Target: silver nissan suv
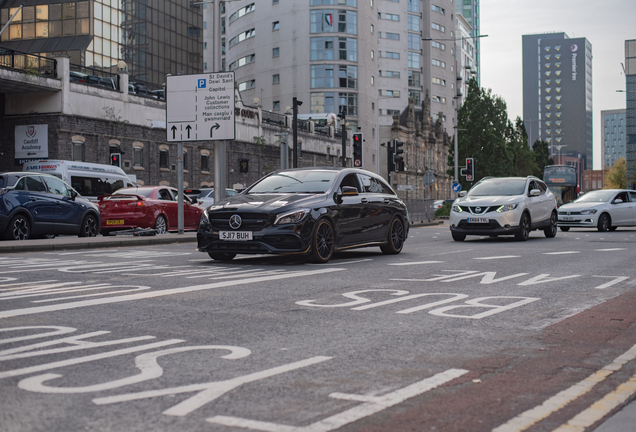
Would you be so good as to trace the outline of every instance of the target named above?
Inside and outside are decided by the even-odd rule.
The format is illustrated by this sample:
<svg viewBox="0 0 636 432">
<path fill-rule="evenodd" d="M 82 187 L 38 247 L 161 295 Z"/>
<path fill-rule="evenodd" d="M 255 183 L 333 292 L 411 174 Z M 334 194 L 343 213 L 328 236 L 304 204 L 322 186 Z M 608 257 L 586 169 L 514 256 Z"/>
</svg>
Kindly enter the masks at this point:
<svg viewBox="0 0 636 432">
<path fill-rule="evenodd" d="M 524 241 L 528 239 L 530 231 L 540 229 L 544 231 L 546 237 L 555 237 L 557 230 L 557 206 L 555 196 L 539 178 L 532 176 L 525 177 L 511 177 L 501 178 L 485 177 L 478 182 L 467 192 L 460 192 L 458 199 L 453 202 L 449 220 L 452 237 L 456 241 L 463 241 L 467 235 L 472 235 L 496 237 L 500 235 L 514 235 L 517 240 Z"/>
</svg>

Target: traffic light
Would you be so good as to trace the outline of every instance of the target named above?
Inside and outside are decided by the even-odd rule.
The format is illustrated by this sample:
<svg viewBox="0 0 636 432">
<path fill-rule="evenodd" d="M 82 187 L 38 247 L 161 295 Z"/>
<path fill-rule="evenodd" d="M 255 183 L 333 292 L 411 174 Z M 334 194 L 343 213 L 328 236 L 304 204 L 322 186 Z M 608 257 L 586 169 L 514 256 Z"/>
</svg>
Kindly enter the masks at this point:
<svg viewBox="0 0 636 432">
<path fill-rule="evenodd" d="M 359 132 L 353 134 L 352 138 L 353 142 L 353 166 L 358 168 L 362 167 L 363 163 L 363 134 Z"/>
<path fill-rule="evenodd" d="M 466 158 L 466 172 L 465 170 L 466 176 L 466 180 L 469 181 L 474 181 L 474 163 L 473 158 Z"/>
<path fill-rule="evenodd" d="M 121 167 L 121 153 L 111 153 L 110 156 L 110 164 L 114 166 Z"/>
<path fill-rule="evenodd" d="M 396 172 L 405 170 L 404 163 L 404 159 L 403 155 L 404 151 L 403 147 L 404 143 L 396 139 L 394 142 L 394 146 L 393 148 L 394 152 L 393 156 L 393 160 L 395 167 Z"/>
<path fill-rule="evenodd" d="M 393 159 L 393 157 L 394 159 L 392 142 L 388 141 L 386 145 L 387 149 L 387 171 L 390 176 L 390 173 L 395 171 L 395 165 Z"/>
</svg>

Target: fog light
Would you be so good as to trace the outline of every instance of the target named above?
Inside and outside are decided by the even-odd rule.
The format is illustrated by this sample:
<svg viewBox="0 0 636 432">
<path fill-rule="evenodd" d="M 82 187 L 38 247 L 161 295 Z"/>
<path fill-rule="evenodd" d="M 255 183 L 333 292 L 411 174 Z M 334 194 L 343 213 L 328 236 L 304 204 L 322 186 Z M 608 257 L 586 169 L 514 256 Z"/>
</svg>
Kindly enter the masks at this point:
<svg viewBox="0 0 636 432">
<path fill-rule="evenodd" d="M 505 230 L 506 229 L 509 229 L 511 227 L 509 226 L 511 225 L 508 224 L 504 225 Z"/>
</svg>

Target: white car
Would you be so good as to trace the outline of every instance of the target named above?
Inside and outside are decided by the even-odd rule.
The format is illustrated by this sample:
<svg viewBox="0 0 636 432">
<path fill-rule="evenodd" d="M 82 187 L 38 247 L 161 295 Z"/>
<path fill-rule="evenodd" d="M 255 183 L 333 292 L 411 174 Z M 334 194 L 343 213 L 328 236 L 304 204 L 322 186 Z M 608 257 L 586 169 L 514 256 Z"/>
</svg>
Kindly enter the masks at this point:
<svg viewBox="0 0 636 432">
<path fill-rule="evenodd" d="M 193 199 L 198 200 L 199 204 L 203 207 L 208 207 L 214 204 L 214 188 L 199 189 L 201 190 L 192 189 L 184 191 L 184 193 Z M 226 192 L 225 197 L 233 196 L 238 194 L 238 191 L 234 189 L 226 188 Z"/>
<path fill-rule="evenodd" d="M 636 191 L 621 189 L 607 189 L 588 192 L 572 202 L 561 206 L 558 213 L 558 226 L 563 231 L 568 231 L 571 227 L 584 228 L 597 228 L 600 232 L 613 231 L 620 226 L 636 226 Z"/>
<path fill-rule="evenodd" d="M 500 178 L 486 177 L 475 184 L 467 193 L 462 191 L 452 205 L 449 221 L 452 236 L 455 241 L 463 241 L 467 235 L 472 235 L 496 237 L 500 235 L 514 235 L 517 240 L 524 241 L 528 239 L 530 231 L 539 229 L 543 230 L 546 237 L 555 237 L 557 230 L 557 206 L 555 196 L 547 187 L 543 181 L 533 176 Z"/>
</svg>

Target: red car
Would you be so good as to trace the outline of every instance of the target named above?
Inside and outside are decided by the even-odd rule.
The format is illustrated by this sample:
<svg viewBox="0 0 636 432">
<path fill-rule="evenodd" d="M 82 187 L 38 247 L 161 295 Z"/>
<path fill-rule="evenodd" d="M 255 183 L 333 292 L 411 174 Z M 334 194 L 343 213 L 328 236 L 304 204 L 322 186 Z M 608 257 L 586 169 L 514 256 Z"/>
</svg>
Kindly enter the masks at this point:
<svg viewBox="0 0 636 432">
<path fill-rule="evenodd" d="M 101 218 L 101 232 L 105 237 L 112 232 L 135 228 L 154 228 L 158 234 L 178 231 L 178 192 L 175 188 L 164 186 L 140 186 L 119 189 L 111 195 L 99 196 L 98 202 Z M 203 208 L 192 201 L 188 196 L 184 195 L 184 231 L 196 231 Z"/>
</svg>

